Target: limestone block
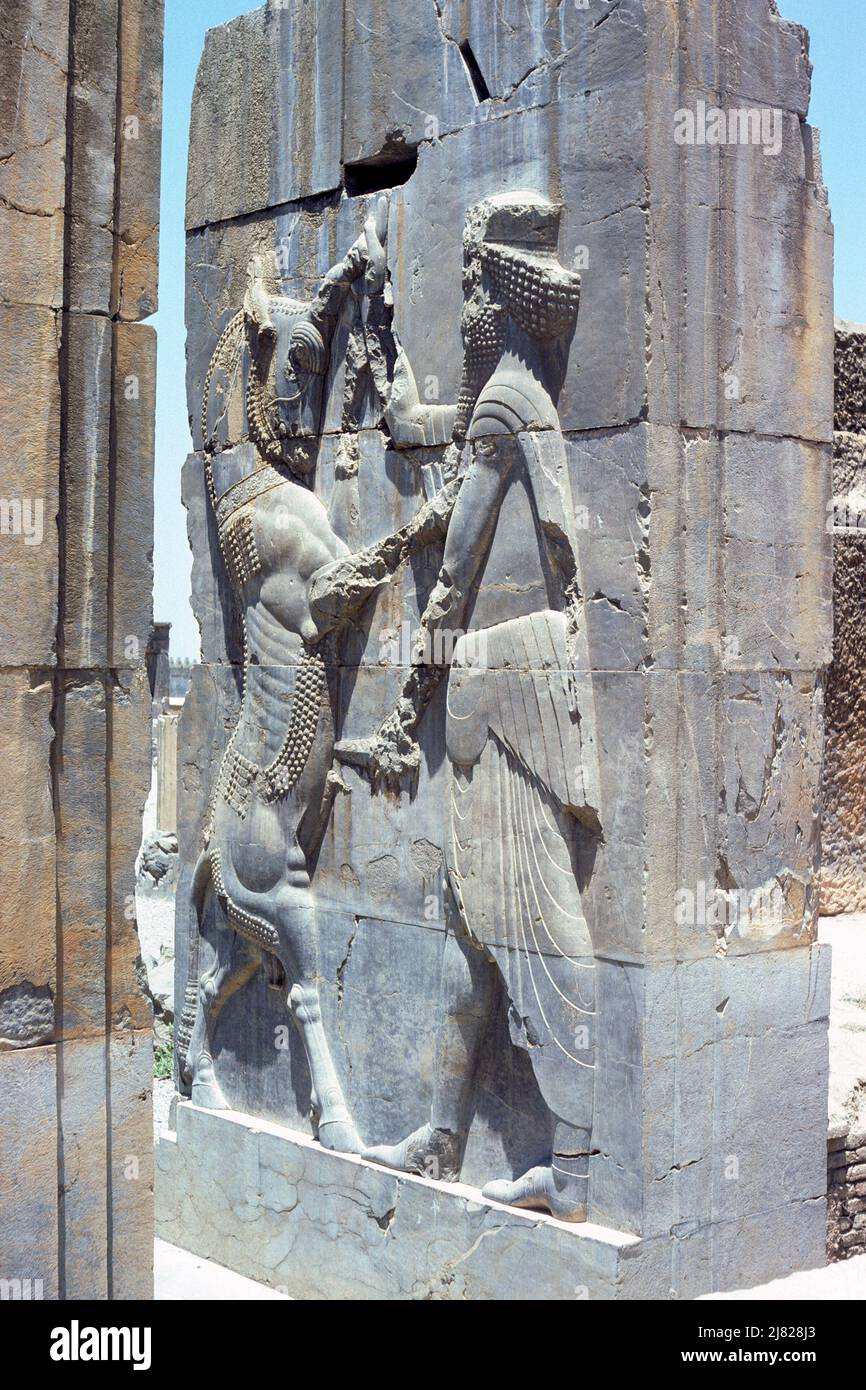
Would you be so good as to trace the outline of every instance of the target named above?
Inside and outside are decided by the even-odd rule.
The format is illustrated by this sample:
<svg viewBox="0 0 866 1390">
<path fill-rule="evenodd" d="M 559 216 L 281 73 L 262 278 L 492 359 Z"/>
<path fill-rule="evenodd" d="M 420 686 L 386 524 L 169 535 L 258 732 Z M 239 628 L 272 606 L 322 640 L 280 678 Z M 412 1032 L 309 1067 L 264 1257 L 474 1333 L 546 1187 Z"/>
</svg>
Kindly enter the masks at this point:
<svg viewBox="0 0 866 1390">
<path fill-rule="evenodd" d="M 829 957 L 825 948 L 808 947 L 677 964 L 672 960 L 641 967 L 604 963 L 599 1000 L 603 1006 L 598 1085 L 616 1087 L 623 1104 L 604 1110 L 594 1133 L 590 1219 L 651 1237 L 655 1231 L 684 1237 L 720 1222 L 750 1221 L 781 1217 L 786 1204 L 791 1225 L 796 1228 L 807 1202 L 822 1200 L 826 1179 L 822 1140 L 826 1122 L 823 1086 L 827 1075 L 826 1019 L 829 1011 Z M 754 1267 L 775 1268 L 773 1248 L 757 1246 L 748 1257 Z M 794 1102 L 790 1112 L 792 1066 L 809 1103 Z M 820 1239 L 808 1257 L 820 1263 Z M 809 1078 L 820 1078 L 813 1096 Z M 797 1047 L 790 1050 L 790 1035 L 796 1035 Z M 816 1236 L 815 1224 L 806 1223 L 807 1231 Z M 777 1082 L 765 1091 L 768 1076 Z"/>
<path fill-rule="evenodd" d="M 478 100 L 456 40 L 451 39 L 436 6 L 417 7 L 411 25 L 404 23 L 400 0 L 364 0 L 346 11 L 344 89 L 343 154 L 344 162 L 370 161 L 380 166 L 405 154 L 421 142 L 439 138 L 471 122 Z"/>
<path fill-rule="evenodd" d="M 652 740 L 647 813 L 650 873 L 647 897 L 647 953 L 688 959 L 700 955 L 752 953 L 814 941 L 817 923 L 811 870 L 817 849 L 822 705 L 820 688 L 812 676 L 733 674 L 716 679 L 707 676 L 658 672 L 649 681 L 649 724 Z M 674 803 L 669 790 L 674 779 L 690 789 L 688 798 Z"/>
<path fill-rule="evenodd" d="M 728 420 L 736 427 L 828 441 L 831 404 L 826 358 L 833 312 L 828 292 L 832 234 L 821 174 L 819 141 L 799 118 L 808 92 L 808 61 L 804 31 L 772 14 L 762 0 L 753 0 L 745 23 L 740 6 L 700 4 L 674 15 L 653 14 L 649 40 L 649 74 L 658 73 L 647 107 L 648 194 L 652 236 L 648 251 L 648 327 L 651 341 L 649 416 L 654 420 L 699 426 Z M 780 116 L 781 147 L 765 157 L 762 147 L 737 143 L 718 147 L 678 144 L 672 137 L 681 110 L 694 110 L 697 101 L 727 111 L 757 109 Z M 737 102 L 723 70 L 738 50 L 767 90 L 759 100 L 751 81 L 737 80 Z M 745 302 L 763 305 L 755 319 L 740 315 Z M 679 85 L 663 80 L 675 61 L 680 75 Z M 797 243 L 797 254 L 789 259 L 781 248 Z M 810 333 L 799 333 L 802 321 L 810 324 Z M 719 176 L 705 183 L 714 165 Z"/>
<path fill-rule="evenodd" d="M 827 268 L 832 262 L 832 231 L 820 170 L 815 164 L 811 132 L 792 114 L 777 112 L 772 115 L 774 145 L 675 145 L 685 204 L 669 230 L 659 224 L 657 245 L 651 252 L 670 265 L 670 277 L 685 276 L 681 321 L 670 323 L 672 304 L 656 304 L 651 322 L 653 353 L 668 367 L 672 344 L 662 345 L 662 337 L 678 341 L 683 368 L 677 388 L 681 392 L 680 419 L 695 427 L 713 426 L 828 441 L 831 392 L 828 357 L 832 331 L 832 303 L 827 291 Z M 676 95 L 681 109 L 696 111 L 700 102 L 729 110 L 724 94 L 708 98 L 705 91 L 685 88 Z M 780 254 L 780 246 L 797 242 L 795 258 Z M 762 304 L 756 318 L 742 311 L 744 304 Z M 655 412 L 673 407 L 656 403 L 651 418 L 666 418 Z"/>
<path fill-rule="evenodd" d="M 70 57 L 74 76 L 70 109 L 72 157 L 68 196 L 68 307 L 74 311 L 107 314 L 111 311 L 115 221 L 115 157 L 118 66 L 117 43 L 104 41 L 106 34 L 118 34 L 118 0 L 86 0 L 75 8 Z"/>
<path fill-rule="evenodd" d="M 814 940 L 817 927 L 817 905 L 811 878 L 819 847 L 823 690 L 813 674 L 792 673 L 790 677 L 730 675 L 723 680 L 720 758 L 723 778 L 716 882 L 721 893 L 736 893 L 736 908 L 728 917 L 728 942 L 730 950 L 753 950 Z"/>
<path fill-rule="evenodd" d="M 57 1094 L 54 1045 L 0 1053 L 0 1229 L 0 1279 L 31 1280 L 31 1292 L 41 1280 L 41 1297 L 57 1299 L 59 1291 L 58 1249 L 58 1191 Z M 29 1116 L 26 1126 L 21 1123 L 22 1114 Z"/>
<path fill-rule="evenodd" d="M 114 312 L 122 319 L 141 319 L 153 313 L 157 307 L 158 244 L 162 78 L 163 0 L 127 0 L 120 6 L 119 105 L 117 196 L 114 221 L 116 234 L 113 296 Z"/>
<path fill-rule="evenodd" d="M 828 1070 L 826 1021 L 829 1011 L 829 961 L 827 951 L 816 947 L 692 963 L 681 970 L 671 964 L 647 970 L 645 989 L 646 1106 L 644 1234 L 670 1230 L 685 1211 L 696 1224 L 745 1218 L 789 1204 L 824 1197 L 826 1165 L 817 1140 L 827 1126 L 823 1090 Z"/>
<path fill-rule="evenodd" d="M 94 1032 L 93 1036 L 68 1039 L 58 1048 L 58 1176 L 65 1241 L 63 1246 L 64 1296 L 69 1299 L 104 1299 L 108 1297 L 107 1247 L 108 1243 L 108 1204 L 106 1200 L 107 1173 L 106 1160 L 108 1134 L 106 1045 L 104 1037 Z"/>
<path fill-rule="evenodd" d="M 112 350 L 113 324 L 103 315 L 70 313 L 64 316 L 64 331 L 67 335 L 66 358 L 68 365 L 68 424 L 64 471 L 65 481 L 64 574 L 62 622 L 64 663 L 68 668 L 94 668 L 107 664 L 109 653 L 109 624 L 108 603 L 111 449 Z"/>
<path fill-rule="evenodd" d="M 65 10 L 49 18 L 36 3 L 8 6 L 0 20 L 0 161 L 0 216 L 2 255 L 0 262 L 0 296 L 5 303 L 41 304 L 55 308 L 62 301 L 66 128 L 66 69 L 68 50 L 68 16 Z"/>
<path fill-rule="evenodd" d="M 648 592 L 649 647 L 658 666 L 668 668 L 681 661 L 690 670 L 813 669 L 827 661 L 830 650 L 831 612 L 828 600 L 830 560 L 825 534 L 831 484 L 828 453 L 824 446 L 730 434 L 721 439 L 693 432 L 649 427 L 645 444 L 645 556 L 638 545 L 636 554 Z M 671 567 L 666 561 L 677 536 L 682 547 L 681 569 Z M 805 506 L 791 501 L 793 479 L 809 498 Z"/>
<path fill-rule="evenodd" d="M 341 8 L 323 0 L 310 5 L 269 5 L 209 32 L 196 81 L 192 108 L 186 222 L 189 229 L 333 189 L 340 186 L 341 170 L 343 16 Z M 286 73 L 293 73 L 304 94 L 286 82 Z"/>
<path fill-rule="evenodd" d="M 551 10 L 540 0 L 525 5 L 508 0 L 489 14 L 467 0 L 445 0 L 441 7 L 441 27 L 452 45 L 467 45 L 491 95 L 488 112 L 505 114 L 522 107 L 541 105 L 582 92 L 596 93 L 644 76 L 646 62 L 646 34 L 643 0 L 624 0 L 621 6 L 602 0 L 585 7 L 573 5 Z"/>
<path fill-rule="evenodd" d="M 719 5 L 713 0 L 698 0 L 687 15 L 683 36 L 684 77 L 688 83 L 698 80 L 731 96 L 753 104 L 767 104 L 801 116 L 807 115 L 810 95 L 811 70 L 808 33 L 802 26 L 781 16 L 774 0 L 727 0 Z"/>
<path fill-rule="evenodd" d="M 62 978 L 62 993 L 58 1001 L 58 1025 L 64 1038 L 101 1036 L 105 1026 L 107 885 L 106 880 L 106 701 L 104 684 L 98 679 L 82 682 L 72 675 L 66 679 L 55 708 L 58 768 L 57 912 L 61 956 L 57 969 Z"/>
<path fill-rule="evenodd" d="M 111 665 L 120 667 L 144 666 L 152 619 L 153 488 L 156 375 L 156 333 L 150 326 L 120 322 L 114 326 L 115 350 L 113 389 L 114 417 L 113 494 L 111 524 Z"/>
<path fill-rule="evenodd" d="M 149 1025 L 144 1031 L 116 1033 L 109 1040 L 108 1055 L 112 1100 L 109 1161 L 112 1202 L 112 1221 L 108 1259 L 109 1296 L 115 1300 L 150 1299 L 153 1287 L 153 1174 L 154 1168 L 152 1102 L 153 1063 L 153 1039 Z"/>
<path fill-rule="evenodd" d="M 5 816 L 0 827 L 0 848 L 4 864 L 4 890 L 0 903 L 0 1037 L 17 1047 L 46 1042 L 53 1032 L 53 1002 L 56 989 L 55 940 L 51 931 L 33 932 L 32 922 L 53 922 L 55 906 L 55 834 L 49 761 L 54 733 L 51 725 L 52 689 L 48 682 L 32 682 L 27 672 L 6 671 L 0 678 L 0 720 L 9 776 Z"/>
<path fill-rule="evenodd" d="M 46 308 L 14 305 L 0 308 L 0 378 L 7 382 L 20 381 L 21 363 L 28 363 L 28 410 L 21 410 L 20 391 L 5 391 L 0 410 L 0 429 L 4 443 L 0 472 L 0 496 L 7 508 L 0 536 L 4 601 L 0 615 L 0 635 L 5 663 L 12 666 L 32 663 L 47 666 L 53 664 L 57 618 L 59 485 L 57 469 L 60 435 L 60 392 L 56 317 Z"/>
<path fill-rule="evenodd" d="M 828 289 L 833 250 L 828 211 L 824 210 L 824 227 L 814 227 L 805 219 L 797 234 L 787 229 L 782 235 L 797 235 L 798 249 L 783 267 L 774 251 L 781 229 L 755 215 L 746 223 L 723 211 L 720 220 L 723 252 L 725 302 L 760 302 L 766 306 L 764 322 L 759 328 L 734 318 L 721 322 L 719 357 L 724 370 L 739 377 L 739 403 L 724 397 L 723 426 L 766 434 L 790 434 L 806 440 L 829 441 L 832 393 L 830 365 L 833 324 L 832 299 Z M 808 182 L 803 190 L 807 198 L 816 196 Z M 798 215 L 792 208 L 789 229 Z"/>
<path fill-rule="evenodd" d="M 5 204 L 0 204 L 0 228 L 2 232 L 2 261 L 0 265 L 0 300 L 5 304 L 42 304 L 54 310 L 62 302 L 63 214 L 60 208 L 49 214 L 23 212 Z"/>
<path fill-rule="evenodd" d="M 827 1201 L 822 1196 L 780 1206 L 755 1216 L 700 1225 L 682 1221 L 675 1229 L 673 1241 L 668 1234 L 642 1243 L 643 1257 L 631 1296 L 649 1296 L 649 1289 L 665 1288 L 670 1298 L 695 1298 L 714 1291 L 754 1288 L 757 1284 L 786 1276 L 793 1270 L 819 1269 L 824 1266 L 827 1219 Z"/>
<path fill-rule="evenodd" d="M 263 1121 L 252 1130 L 240 1115 L 210 1113 L 182 1103 L 178 1108 L 177 1142 L 165 1135 L 158 1148 L 157 1233 L 172 1241 L 182 1232 L 186 1247 L 209 1258 L 227 1260 L 244 1273 L 301 1298 L 479 1300 L 607 1298 L 628 1295 L 640 1285 L 641 1247 L 632 1236 L 594 1226 L 575 1226 L 485 1201 L 476 1187 L 450 1185 L 393 1173 L 355 1158 L 327 1153 L 309 1140 Z M 222 1181 L 216 1186 L 204 1178 L 215 1158 Z"/>
<path fill-rule="evenodd" d="M 827 542 L 827 517 L 832 483 L 829 450 L 789 440 L 771 441 L 737 434 L 726 436 L 724 444 L 725 598 L 723 622 L 725 663 L 728 669 L 815 669 L 828 663 L 831 653 L 831 556 Z"/>
<path fill-rule="evenodd" d="M 26 54 L 31 50 L 35 56 L 43 57 L 63 70 L 68 54 L 68 31 L 67 16 L 62 13 L 47 13 L 37 0 L 22 0 L 22 4 L 3 12 L 1 32 L 5 42 L 11 46 L 18 43 Z"/>
</svg>

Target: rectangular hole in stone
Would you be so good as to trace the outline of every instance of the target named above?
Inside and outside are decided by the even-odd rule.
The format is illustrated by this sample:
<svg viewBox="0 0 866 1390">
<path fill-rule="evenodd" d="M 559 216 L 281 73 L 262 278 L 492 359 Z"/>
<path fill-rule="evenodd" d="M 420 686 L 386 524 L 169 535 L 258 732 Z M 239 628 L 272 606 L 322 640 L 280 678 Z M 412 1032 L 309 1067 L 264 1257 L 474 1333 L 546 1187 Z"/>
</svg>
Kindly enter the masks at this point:
<svg viewBox="0 0 866 1390">
<path fill-rule="evenodd" d="M 465 40 L 459 44 L 459 48 L 469 80 L 478 103 L 490 100 L 491 94 L 483 74 L 469 42 Z"/>
<path fill-rule="evenodd" d="M 418 157 L 416 148 L 403 154 L 395 156 L 380 156 L 372 159 L 344 165 L 344 180 L 346 192 L 350 196 L 357 196 L 381 190 L 386 190 L 406 183 L 415 171 Z"/>
</svg>

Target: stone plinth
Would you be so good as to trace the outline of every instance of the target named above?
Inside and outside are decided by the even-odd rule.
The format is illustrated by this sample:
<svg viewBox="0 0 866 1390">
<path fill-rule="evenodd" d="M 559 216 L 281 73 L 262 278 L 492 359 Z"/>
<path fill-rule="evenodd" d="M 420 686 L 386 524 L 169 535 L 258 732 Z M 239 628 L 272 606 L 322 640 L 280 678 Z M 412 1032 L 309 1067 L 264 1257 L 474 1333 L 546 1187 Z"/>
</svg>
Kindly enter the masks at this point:
<svg viewBox="0 0 866 1390">
<path fill-rule="evenodd" d="M 823 1207 L 818 1203 L 790 1224 L 780 1210 L 745 1226 L 734 1220 L 718 1226 L 711 1252 L 705 1232 L 682 1230 L 674 1269 L 665 1240 L 647 1240 L 590 1223 L 569 1224 L 542 1213 L 523 1212 L 483 1198 L 480 1189 L 393 1172 L 356 1157 L 329 1153 L 311 1139 L 249 1116 L 200 1110 L 186 1102 L 177 1106 L 177 1132 L 162 1135 L 157 1151 L 157 1233 L 162 1237 L 301 1300 L 400 1300 L 567 1301 L 656 1298 L 668 1279 L 670 1296 L 692 1298 L 712 1289 L 736 1287 L 772 1266 L 754 1258 L 757 1244 L 780 1242 L 776 1269 L 810 1266 L 826 1225 Z"/>
<path fill-rule="evenodd" d="M 246 1115 L 202 1110 L 185 1102 L 177 1106 L 177 1132 L 162 1135 L 157 1152 L 158 1178 L 157 1235 L 300 1299 L 574 1299 L 640 1295 L 640 1242 L 633 1236 L 584 1223 L 574 1227 L 545 1215 L 521 1212 L 484 1199 L 478 1188 L 429 1180 L 379 1167 L 358 1157 L 327 1152 L 313 1139 Z M 217 1194 L 210 1175 L 220 1172 Z"/>
</svg>

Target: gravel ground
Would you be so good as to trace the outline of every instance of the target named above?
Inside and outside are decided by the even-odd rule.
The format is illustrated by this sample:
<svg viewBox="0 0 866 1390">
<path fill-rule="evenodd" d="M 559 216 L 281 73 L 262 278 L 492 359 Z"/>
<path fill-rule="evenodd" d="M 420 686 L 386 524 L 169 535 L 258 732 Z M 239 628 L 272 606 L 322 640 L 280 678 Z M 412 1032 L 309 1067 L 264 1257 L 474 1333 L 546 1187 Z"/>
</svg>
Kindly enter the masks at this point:
<svg viewBox="0 0 866 1390">
<path fill-rule="evenodd" d="M 171 1078 L 161 1080 L 154 1078 L 153 1087 L 153 1104 L 154 1142 L 156 1143 L 162 1133 L 172 1128 L 170 1121 L 170 1107 L 174 1092 L 174 1084 Z"/>
</svg>

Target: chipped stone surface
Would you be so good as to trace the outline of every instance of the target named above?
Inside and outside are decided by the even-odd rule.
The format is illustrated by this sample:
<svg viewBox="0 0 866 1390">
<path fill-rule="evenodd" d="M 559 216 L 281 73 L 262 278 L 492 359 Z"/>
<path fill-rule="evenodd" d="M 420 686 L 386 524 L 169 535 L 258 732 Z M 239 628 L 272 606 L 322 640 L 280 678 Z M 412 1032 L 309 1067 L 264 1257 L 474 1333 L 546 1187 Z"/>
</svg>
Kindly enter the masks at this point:
<svg viewBox="0 0 866 1390">
<path fill-rule="evenodd" d="M 36 986 L 27 981 L 0 992 L 0 1047 L 22 1047 L 38 1045 L 51 1039 L 54 1032 L 54 1003 L 51 990 L 48 985 Z"/>
<path fill-rule="evenodd" d="M 161 1149 L 165 1236 L 276 1285 L 315 1265 L 315 1290 L 293 1283 L 293 1296 L 481 1297 L 541 1296 L 681 1297 L 765 1280 L 824 1258 L 828 957 L 815 946 L 823 685 L 831 644 L 832 233 L 816 135 L 806 123 L 810 72 L 807 35 L 765 0 L 651 7 L 642 0 L 592 0 L 588 6 L 443 0 L 412 15 L 391 0 L 359 0 L 340 18 L 319 8 L 316 59 L 297 76 L 296 40 L 318 10 L 271 4 L 209 35 L 194 96 L 187 226 L 188 401 L 197 436 L 183 476 L 203 658 L 180 722 L 177 1001 L 180 1087 L 194 1096 Z M 324 1150 L 329 1124 L 337 1148 L 375 1147 L 381 1161 L 426 1172 L 425 1154 L 472 1186 L 512 1192 L 529 1169 L 567 1174 L 557 1194 L 588 1227 L 508 1214 L 505 1207 Z M 672 136 L 678 108 L 731 103 L 775 107 L 779 147 L 678 145 Z M 288 782 L 268 789 L 298 688 L 301 645 L 321 656 L 327 686 L 302 781 L 286 750 Z M 490 645 L 477 672 L 459 643 L 439 684 L 411 655 L 419 631 L 438 636 L 452 613 Z M 440 507 L 441 525 L 417 525 L 460 454 L 462 483 Z M 571 926 L 557 925 L 546 871 L 561 865 Z M 589 1047 L 557 1028 L 564 1001 L 589 1021 Z M 597 1226 L 640 1238 L 598 1264 Z M 323 100 L 323 54 L 344 82 L 313 131 Z M 492 503 L 477 491 L 488 458 L 506 481 Z M 311 1068 L 325 1078 L 332 1114 L 314 1104 Z M 304 570 L 300 540 L 325 548 L 313 574 Z M 578 718 L 558 722 L 566 672 Z M 474 945 L 455 959 L 456 917 Z M 585 968 L 582 1004 L 568 992 Z M 521 993 L 525 959 L 539 974 Z"/>
</svg>

